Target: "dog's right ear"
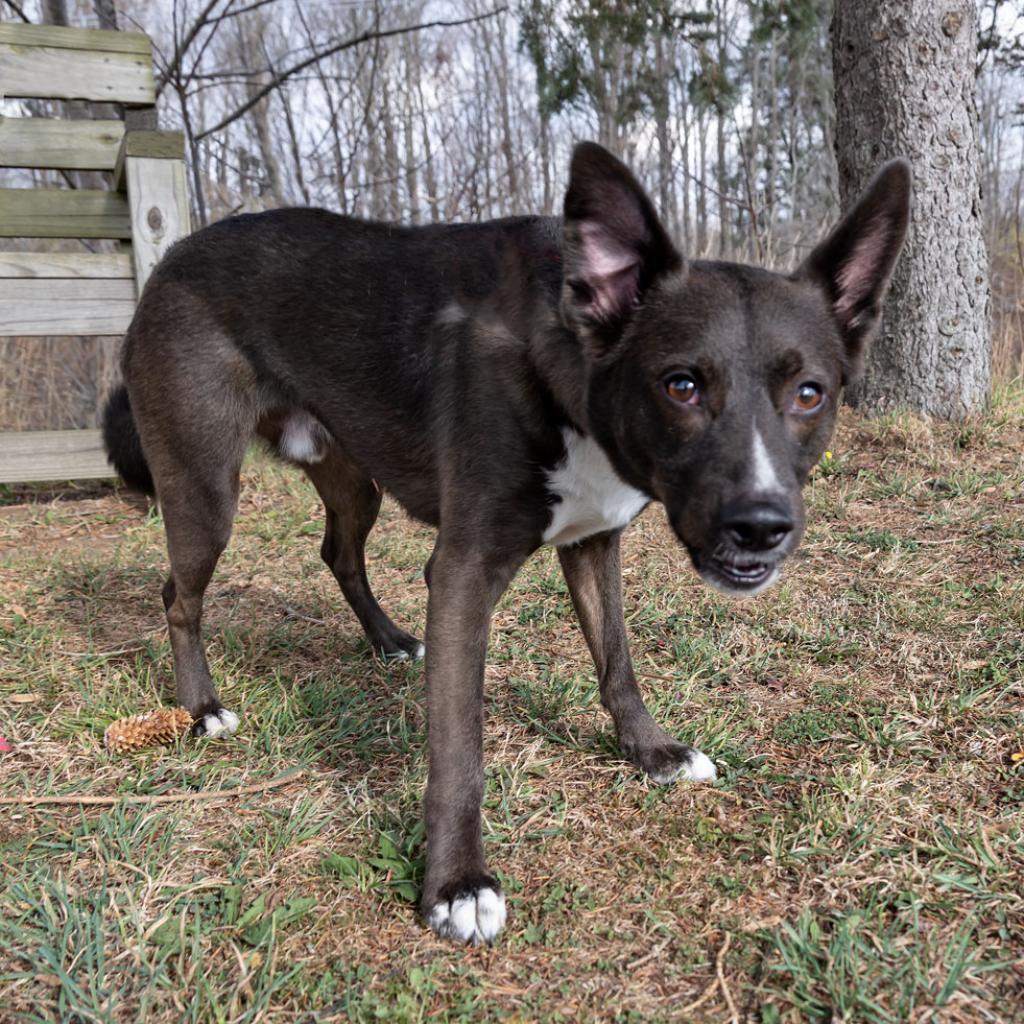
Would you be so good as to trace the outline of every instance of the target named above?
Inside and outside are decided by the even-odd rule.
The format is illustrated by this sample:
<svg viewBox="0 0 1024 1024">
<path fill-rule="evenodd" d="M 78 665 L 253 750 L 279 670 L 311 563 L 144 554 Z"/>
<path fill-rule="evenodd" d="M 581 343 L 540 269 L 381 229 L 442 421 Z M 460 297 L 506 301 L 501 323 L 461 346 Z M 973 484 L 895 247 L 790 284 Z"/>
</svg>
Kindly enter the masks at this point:
<svg viewBox="0 0 1024 1024">
<path fill-rule="evenodd" d="M 596 348 L 595 355 L 605 354 L 620 336 L 629 317 L 651 284 L 663 274 L 682 269 L 683 261 L 664 229 L 648 196 L 627 167 L 604 148 L 592 142 L 578 143 L 572 157 L 569 186 L 565 197 L 563 239 L 564 282 L 561 305 L 564 321 Z"/>
</svg>

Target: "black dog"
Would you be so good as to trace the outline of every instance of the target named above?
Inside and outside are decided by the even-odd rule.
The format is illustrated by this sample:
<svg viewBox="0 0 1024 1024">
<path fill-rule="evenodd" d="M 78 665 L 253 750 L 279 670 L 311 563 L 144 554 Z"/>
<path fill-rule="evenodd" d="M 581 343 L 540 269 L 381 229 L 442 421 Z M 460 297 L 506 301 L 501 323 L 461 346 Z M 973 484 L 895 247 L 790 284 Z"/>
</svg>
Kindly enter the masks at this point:
<svg viewBox="0 0 1024 1024">
<path fill-rule="evenodd" d="M 426 635 L 428 710 L 427 866 L 421 908 L 434 931 L 462 942 L 491 941 L 505 921 L 504 896 L 486 864 L 481 837 L 483 677 L 491 609 L 525 559 L 542 544 L 555 544 L 624 755 L 658 782 L 716 777 L 711 760 L 663 732 L 644 707 L 631 667 L 621 601 L 618 534 L 652 500 L 660 501 L 702 578 L 730 594 L 752 594 L 774 582 L 805 526 L 800 488 L 830 437 L 842 387 L 858 370 L 906 232 L 910 193 L 910 168 L 902 161 L 887 164 L 837 229 L 789 276 L 737 264 L 685 261 L 665 232 L 648 197 L 625 166 L 594 143 L 575 149 L 563 218 L 518 217 L 482 224 L 410 228 L 363 222 L 312 209 L 284 210 L 222 220 L 176 245 L 153 273 L 126 338 L 123 360 L 126 387 L 113 394 L 106 416 L 107 450 L 124 479 L 157 493 L 167 532 L 171 574 L 163 590 L 180 702 L 193 713 L 198 735 L 234 731 L 239 719 L 222 705 L 211 682 L 199 631 L 203 594 L 231 532 L 243 455 L 255 434 L 305 470 L 324 500 L 327 526 L 322 551 L 374 649 L 386 657 L 420 656 L 425 647 L 385 615 L 368 587 L 363 546 L 387 490 L 415 517 L 438 528 L 438 541 L 424 572 L 429 592 Z"/>
</svg>

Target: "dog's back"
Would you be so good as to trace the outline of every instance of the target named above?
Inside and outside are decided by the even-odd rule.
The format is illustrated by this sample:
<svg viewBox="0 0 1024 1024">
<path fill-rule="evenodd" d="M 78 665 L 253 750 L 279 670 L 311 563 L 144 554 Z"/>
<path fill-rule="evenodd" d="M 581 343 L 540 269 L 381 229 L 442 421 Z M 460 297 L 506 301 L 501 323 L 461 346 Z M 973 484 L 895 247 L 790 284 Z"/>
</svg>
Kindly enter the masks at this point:
<svg viewBox="0 0 1024 1024">
<path fill-rule="evenodd" d="M 107 406 L 106 433 L 112 460 L 125 478 L 145 490 L 153 487 L 141 450 L 151 458 L 180 458 L 192 465 L 222 453 L 233 462 L 238 446 L 258 432 L 288 459 L 313 462 L 331 442 L 357 453 L 377 480 L 392 487 L 412 513 L 431 523 L 437 519 L 430 423 L 437 403 L 437 368 L 451 363 L 452 337 L 436 328 L 446 309 L 467 310 L 500 323 L 530 315 L 522 295 L 554 302 L 560 284 L 557 219 L 515 217 L 477 225 L 406 227 L 354 219 L 315 209 L 288 209 L 231 218 L 209 226 L 177 244 L 152 273 L 127 336 L 122 360 L 127 391 L 115 392 Z"/>
</svg>

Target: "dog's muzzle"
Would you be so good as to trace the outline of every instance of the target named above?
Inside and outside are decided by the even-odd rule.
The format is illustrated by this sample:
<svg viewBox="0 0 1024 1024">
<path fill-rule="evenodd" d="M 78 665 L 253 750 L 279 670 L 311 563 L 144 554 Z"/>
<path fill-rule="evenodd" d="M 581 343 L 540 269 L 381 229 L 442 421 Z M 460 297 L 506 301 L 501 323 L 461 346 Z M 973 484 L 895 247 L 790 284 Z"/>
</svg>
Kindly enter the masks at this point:
<svg viewBox="0 0 1024 1024">
<path fill-rule="evenodd" d="M 691 552 L 695 567 L 705 581 L 731 596 L 750 596 L 767 588 L 778 578 L 783 560 L 789 552 L 796 525 L 791 514 L 779 502 L 763 501 L 734 502 L 723 510 L 718 542 L 710 553 Z"/>
</svg>

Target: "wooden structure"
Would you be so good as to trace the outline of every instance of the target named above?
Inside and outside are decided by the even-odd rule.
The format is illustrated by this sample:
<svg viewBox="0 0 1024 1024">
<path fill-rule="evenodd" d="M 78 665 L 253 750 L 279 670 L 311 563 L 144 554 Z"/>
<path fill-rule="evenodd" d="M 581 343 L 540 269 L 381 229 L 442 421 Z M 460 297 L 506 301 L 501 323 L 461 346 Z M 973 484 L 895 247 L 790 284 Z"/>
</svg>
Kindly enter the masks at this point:
<svg viewBox="0 0 1024 1024">
<path fill-rule="evenodd" d="M 140 33 L 0 23 L 0 98 L 78 100 L 123 106 L 126 120 L 77 120 L 0 116 L 0 167 L 109 172 L 112 189 L 0 189 L 0 336 L 118 335 L 127 330 L 139 293 L 153 267 L 169 246 L 190 231 L 182 134 L 133 127 L 133 122 L 155 124 L 155 91 L 150 38 Z M 0 483 L 94 478 L 112 476 L 97 430 L 0 432 Z M 3 251 L 2 239 L 114 239 L 121 244 L 115 253 Z"/>
</svg>

